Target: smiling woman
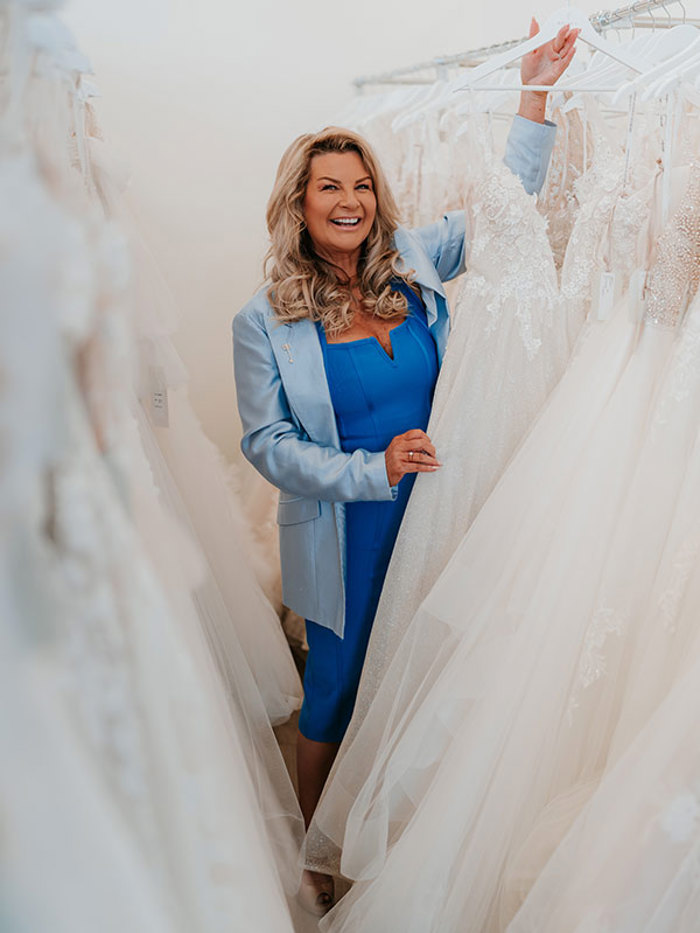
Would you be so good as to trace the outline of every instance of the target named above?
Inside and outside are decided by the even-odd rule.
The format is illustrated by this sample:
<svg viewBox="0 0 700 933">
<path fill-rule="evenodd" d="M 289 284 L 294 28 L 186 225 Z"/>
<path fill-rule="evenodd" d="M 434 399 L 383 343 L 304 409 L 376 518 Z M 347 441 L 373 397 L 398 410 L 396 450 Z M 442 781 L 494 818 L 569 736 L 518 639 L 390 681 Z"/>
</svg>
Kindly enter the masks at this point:
<svg viewBox="0 0 700 933">
<path fill-rule="evenodd" d="M 271 287 L 269 293 L 278 320 L 290 323 L 308 318 L 320 321 L 331 340 L 343 333 L 346 337 L 359 312 L 367 311 L 367 320 L 398 320 L 406 314 L 406 299 L 390 285 L 398 278 L 408 282 L 408 275 L 399 268 L 399 254 L 392 239 L 398 223 L 398 211 L 380 166 L 366 140 L 351 131 L 331 127 L 318 134 L 306 134 L 292 143 L 282 158 L 266 213 L 271 242 L 266 264 Z"/>
<path fill-rule="evenodd" d="M 299 797 L 304 819 L 309 823 L 351 717 L 374 616 L 395 541 L 416 474 L 440 469 L 434 446 L 426 433 L 438 371 L 447 341 L 449 318 L 443 283 L 464 271 L 466 212 L 450 212 L 435 223 L 412 232 L 399 226 L 396 204 L 368 142 L 348 130 L 333 127 L 296 139 L 282 158 L 266 214 L 271 243 L 267 259 L 267 285 L 234 318 L 234 365 L 239 409 L 244 430 L 242 451 L 259 472 L 280 489 L 279 522 L 284 604 L 305 618 L 309 646 L 297 750 Z M 544 94 L 526 93 L 510 134 L 506 162 L 530 192 L 542 186 L 555 129 L 544 122 Z M 572 56 L 576 34 L 564 30 L 525 65 L 524 80 L 550 84 L 563 72 Z M 306 871 L 301 899 L 314 913 L 324 914 L 332 904 L 332 879 Z"/>
</svg>

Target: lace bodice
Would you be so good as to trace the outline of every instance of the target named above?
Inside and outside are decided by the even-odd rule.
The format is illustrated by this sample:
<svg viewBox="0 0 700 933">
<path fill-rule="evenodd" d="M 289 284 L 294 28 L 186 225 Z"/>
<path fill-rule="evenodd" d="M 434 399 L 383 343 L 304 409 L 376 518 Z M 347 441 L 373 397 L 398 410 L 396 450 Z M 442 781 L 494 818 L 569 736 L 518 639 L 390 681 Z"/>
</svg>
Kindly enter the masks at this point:
<svg viewBox="0 0 700 933">
<path fill-rule="evenodd" d="M 473 188 L 470 199 L 468 224 L 471 228 L 471 248 L 468 252 L 467 272 L 455 309 L 456 327 L 460 327 L 460 309 L 481 296 L 486 312 L 486 331 L 491 334 L 496 330 L 505 307 L 511 302 L 521 338 L 530 359 L 536 354 L 541 344 L 541 339 L 533 330 L 533 313 L 552 313 L 559 304 L 557 276 L 546 232 L 546 222 L 536 211 L 535 197 L 527 194 L 520 181 L 504 166 L 497 162 Z"/>
<path fill-rule="evenodd" d="M 560 269 L 563 263 L 578 209 L 578 204 L 574 195 L 574 184 L 585 170 L 584 162 L 585 150 L 583 143 L 584 125 L 577 109 L 564 113 L 561 108 L 553 112 L 551 120 L 557 124 L 558 130 L 544 186 L 538 199 L 538 210 L 548 221 L 548 236 L 556 266 Z"/>
<path fill-rule="evenodd" d="M 643 156 L 633 158 L 631 154 L 642 150 L 653 130 L 648 121 L 640 117 L 634 125 L 629 144 L 632 148 L 630 155 L 610 137 L 609 130 L 595 113 L 589 111 L 587 115 L 586 148 L 590 153 L 587 170 L 572 183 L 572 195 L 578 207 L 561 273 L 562 296 L 567 301 L 590 301 L 599 271 L 613 271 L 617 281 L 619 295 L 626 289 L 632 274 L 644 261 L 642 254 L 653 195 L 653 180 L 658 168 L 645 149 Z"/>
</svg>

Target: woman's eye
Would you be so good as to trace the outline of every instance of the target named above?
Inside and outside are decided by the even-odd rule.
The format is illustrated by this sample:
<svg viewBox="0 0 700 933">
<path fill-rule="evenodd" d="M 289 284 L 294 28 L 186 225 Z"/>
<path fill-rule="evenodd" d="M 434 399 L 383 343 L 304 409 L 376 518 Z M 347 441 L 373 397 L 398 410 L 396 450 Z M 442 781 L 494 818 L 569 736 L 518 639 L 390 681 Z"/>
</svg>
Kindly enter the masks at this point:
<svg viewBox="0 0 700 933">
<path fill-rule="evenodd" d="M 336 186 L 332 184 L 326 184 L 322 187 L 321 191 L 331 190 L 335 190 Z"/>
<path fill-rule="evenodd" d="M 365 190 L 371 190 L 369 184 L 365 183 L 361 183 L 361 184 L 357 186 L 357 188 Z"/>
</svg>

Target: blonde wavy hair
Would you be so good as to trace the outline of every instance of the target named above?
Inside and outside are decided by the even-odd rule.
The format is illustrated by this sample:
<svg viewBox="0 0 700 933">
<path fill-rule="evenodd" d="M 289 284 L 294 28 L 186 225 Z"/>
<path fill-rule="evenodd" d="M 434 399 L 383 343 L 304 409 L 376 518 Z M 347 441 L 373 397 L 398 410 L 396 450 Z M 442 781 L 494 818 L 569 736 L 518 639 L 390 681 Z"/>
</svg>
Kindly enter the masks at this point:
<svg viewBox="0 0 700 933">
<path fill-rule="evenodd" d="M 407 313 L 407 302 L 404 295 L 391 289 L 391 279 L 401 279 L 412 287 L 412 271 L 399 270 L 400 255 L 393 242 L 393 236 L 399 222 L 398 209 L 383 172 L 370 146 L 360 135 L 344 128 L 328 127 L 318 133 L 301 135 L 288 148 L 282 157 L 267 208 L 267 224 L 271 244 L 265 260 L 265 276 L 269 284 L 267 294 L 278 320 L 289 323 L 305 319 L 321 321 L 327 334 L 333 337 L 349 327 L 353 318 L 351 284 L 342 271 L 315 253 L 304 219 L 303 205 L 314 156 L 331 152 L 354 152 L 358 154 L 372 180 L 377 205 L 374 223 L 363 245 L 358 266 L 358 282 L 365 310 L 385 320 L 401 317 Z"/>
</svg>

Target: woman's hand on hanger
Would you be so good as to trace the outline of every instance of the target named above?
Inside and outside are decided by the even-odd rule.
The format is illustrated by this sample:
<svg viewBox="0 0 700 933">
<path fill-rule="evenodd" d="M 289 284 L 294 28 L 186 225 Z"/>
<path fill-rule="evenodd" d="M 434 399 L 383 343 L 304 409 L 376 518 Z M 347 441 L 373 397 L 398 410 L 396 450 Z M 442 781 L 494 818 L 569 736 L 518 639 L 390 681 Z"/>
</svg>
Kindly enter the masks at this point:
<svg viewBox="0 0 700 933">
<path fill-rule="evenodd" d="M 552 40 L 539 48 L 523 56 L 521 63 L 521 78 L 523 84 L 544 85 L 553 85 L 562 75 L 570 63 L 575 53 L 575 43 L 580 31 L 564 26 Z M 523 92 L 521 99 L 520 115 L 536 122 L 544 122 L 547 91 L 542 91 Z M 539 31 L 539 25 L 533 16 L 531 22 L 529 36 L 533 38 Z"/>
</svg>

